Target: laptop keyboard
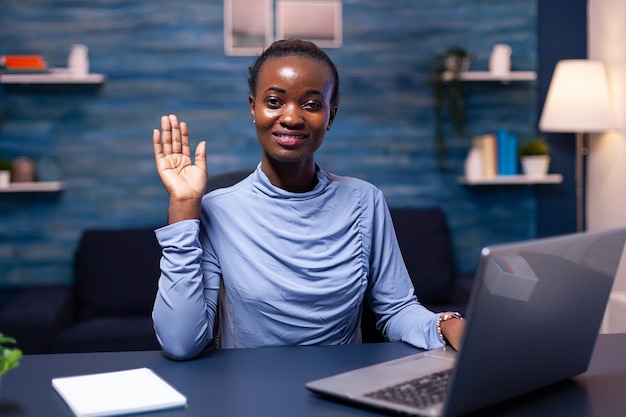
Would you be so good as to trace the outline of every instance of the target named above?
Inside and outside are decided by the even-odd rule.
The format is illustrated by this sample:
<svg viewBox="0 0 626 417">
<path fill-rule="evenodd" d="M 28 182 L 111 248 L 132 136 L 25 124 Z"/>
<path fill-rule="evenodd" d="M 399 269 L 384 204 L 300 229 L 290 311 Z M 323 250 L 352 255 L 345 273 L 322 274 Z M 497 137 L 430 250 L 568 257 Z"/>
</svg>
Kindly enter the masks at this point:
<svg viewBox="0 0 626 417">
<path fill-rule="evenodd" d="M 378 390 L 364 395 L 368 397 L 411 406 L 419 408 L 426 408 L 439 403 L 443 402 L 452 370 L 450 369 L 445 371 L 439 372 Z"/>
</svg>

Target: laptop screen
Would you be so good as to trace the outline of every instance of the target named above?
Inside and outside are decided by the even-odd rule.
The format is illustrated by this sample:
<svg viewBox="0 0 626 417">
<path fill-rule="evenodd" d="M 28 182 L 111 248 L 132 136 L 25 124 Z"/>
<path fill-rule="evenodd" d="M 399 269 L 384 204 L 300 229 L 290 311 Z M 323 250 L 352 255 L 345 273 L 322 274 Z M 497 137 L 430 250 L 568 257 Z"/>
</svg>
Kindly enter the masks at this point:
<svg viewBox="0 0 626 417">
<path fill-rule="evenodd" d="M 606 305 L 620 261 L 626 238 L 626 229 L 614 229 L 605 231 L 575 234 L 483 248 L 467 315 L 467 321 L 462 348 L 458 355 L 446 415 L 455 415 L 455 410 L 466 412 L 505 400 L 584 372 L 587 368 L 604 314 Z"/>
</svg>

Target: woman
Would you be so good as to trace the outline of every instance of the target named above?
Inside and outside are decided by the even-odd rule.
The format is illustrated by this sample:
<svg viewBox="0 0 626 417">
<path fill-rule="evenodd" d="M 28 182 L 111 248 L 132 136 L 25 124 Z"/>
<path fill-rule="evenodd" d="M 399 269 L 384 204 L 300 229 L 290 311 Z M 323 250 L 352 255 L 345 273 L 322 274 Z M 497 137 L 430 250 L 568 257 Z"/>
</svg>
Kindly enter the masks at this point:
<svg viewBox="0 0 626 417">
<path fill-rule="evenodd" d="M 300 40 L 274 42 L 250 67 L 250 112 L 262 150 L 261 162 L 251 175 L 234 186 L 204 195 L 206 183 L 206 143 L 198 143 L 192 164 L 187 125 L 174 115 L 161 117 L 161 129 L 153 132 L 153 145 L 157 169 L 170 198 L 168 225 L 155 231 L 163 251 L 159 286 L 153 313 L 156 334 L 166 354 L 177 359 L 191 358 L 201 352 L 212 340 L 215 321 L 219 321 L 218 346 L 231 347 L 356 343 L 360 341 L 360 319 L 364 296 L 377 317 L 377 326 L 391 340 L 400 340 L 428 349 L 442 346 L 447 341 L 455 348 L 459 347 L 463 323 L 457 314 L 433 314 L 418 303 L 398 246 L 387 206 L 381 191 L 361 180 L 333 175 L 316 165 L 315 154 L 336 117 L 339 101 L 339 80 L 335 65 L 326 54 L 313 43 Z"/>
</svg>

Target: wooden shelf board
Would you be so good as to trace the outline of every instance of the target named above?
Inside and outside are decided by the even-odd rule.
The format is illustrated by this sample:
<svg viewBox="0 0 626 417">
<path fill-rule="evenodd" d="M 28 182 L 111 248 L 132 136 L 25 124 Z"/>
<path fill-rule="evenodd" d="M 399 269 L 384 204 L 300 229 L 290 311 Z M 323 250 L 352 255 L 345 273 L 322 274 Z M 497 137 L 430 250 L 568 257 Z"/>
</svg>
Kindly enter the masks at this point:
<svg viewBox="0 0 626 417">
<path fill-rule="evenodd" d="M 62 190 L 64 186 L 64 183 L 60 181 L 36 181 L 32 182 L 11 182 L 8 187 L 4 188 L 0 188 L 0 193 L 30 192 L 57 192 Z"/>
<path fill-rule="evenodd" d="M 54 73 L 30 74 L 0 74 L 0 84 L 77 84 L 75 85 L 86 84 L 90 85 L 95 84 L 102 84 L 105 80 L 105 75 L 93 73 L 79 76 L 66 72 L 52 72 Z"/>
<path fill-rule="evenodd" d="M 526 184 L 530 185 L 537 184 L 556 184 L 561 183 L 563 179 L 561 174 L 549 174 L 544 177 L 539 178 L 522 175 L 500 176 L 487 178 L 473 179 L 469 179 L 465 177 L 458 177 L 458 183 L 466 185 L 507 185 Z"/>
<path fill-rule="evenodd" d="M 494 75 L 487 71 L 468 71 L 460 73 L 460 79 L 466 81 L 491 81 L 507 83 L 514 81 L 534 81 L 537 77 L 537 73 L 534 71 L 512 71 L 506 75 Z M 451 76 L 447 75 L 444 80 L 450 80 Z"/>
</svg>

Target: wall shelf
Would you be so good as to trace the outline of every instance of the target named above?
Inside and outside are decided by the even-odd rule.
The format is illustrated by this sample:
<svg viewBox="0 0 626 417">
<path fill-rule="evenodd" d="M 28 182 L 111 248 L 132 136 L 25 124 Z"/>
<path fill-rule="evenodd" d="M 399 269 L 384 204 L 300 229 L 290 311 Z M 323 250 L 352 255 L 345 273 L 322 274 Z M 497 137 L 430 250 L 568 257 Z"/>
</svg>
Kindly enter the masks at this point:
<svg viewBox="0 0 626 417">
<path fill-rule="evenodd" d="M 514 81 L 534 81 L 537 77 L 537 73 L 534 71 L 512 71 L 503 76 L 498 75 L 494 75 L 488 71 L 466 71 L 460 73 L 460 79 L 464 81 L 489 81 L 506 83 Z M 444 77 L 447 82 L 452 78 L 450 74 Z"/>
<path fill-rule="evenodd" d="M 99 85 L 104 83 L 106 77 L 102 74 L 93 73 L 82 75 L 76 75 L 66 70 L 60 69 L 47 73 L 21 74 L 0 74 L 0 84 L 11 85 L 53 85 L 57 84 L 68 85 Z"/>
<path fill-rule="evenodd" d="M 557 184 L 562 182 L 563 178 L 561 174 L 550 174 L 540 178 L 530 177 L 523 175 L 499 176 L 486 178 L 474 179 L 469 179 L 466 177 L 460 177 L 457 179 L 458 183 L 471 186 L 486 185 L 516 185 L 550 184 Z"/>
<path fill-rule="evenodd" d="M 33 192 L 57 192 L 63 190 L 64 186 L 64 183 L 60 181 L 35 181 L 33 182 L 11 182 L 8 187 L 4 188 L 0 188 L 0 193 L 10 193 Z"/>
</svg>

